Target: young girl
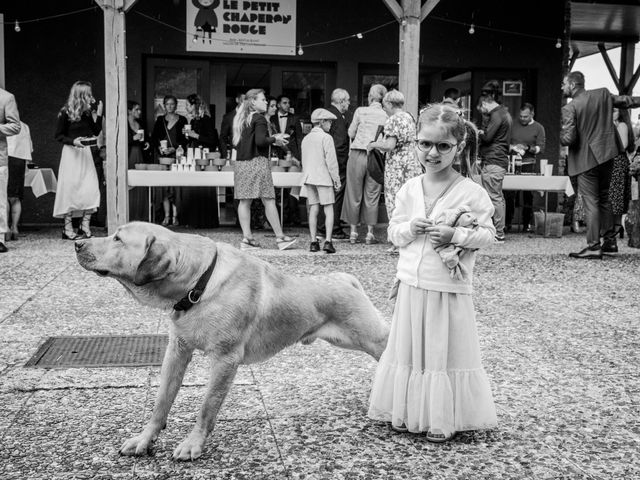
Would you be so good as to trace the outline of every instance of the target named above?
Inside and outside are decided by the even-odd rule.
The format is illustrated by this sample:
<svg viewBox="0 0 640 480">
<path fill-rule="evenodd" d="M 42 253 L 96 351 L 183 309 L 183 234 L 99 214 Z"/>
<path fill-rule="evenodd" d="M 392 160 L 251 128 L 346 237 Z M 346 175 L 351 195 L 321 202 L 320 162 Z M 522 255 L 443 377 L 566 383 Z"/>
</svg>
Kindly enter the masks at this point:
<svg viewBox="0 0 640 480">
<path fill-rule="evenodd" d="M 497 419 L 492 394 L 487 376 L 482 366 L 472 298 L 472 276 L 476 249 L 492 244 L 496 235 L 492 220 L 494 209 L 488 195 L 481 186 L 457 173 L 452 166 L 458 156 L 463 157 L 462 170 L 465 175 L 471 168 L 470 155 L 474 159 L 477 134 L 474 126 L 465 120 L 454 107 L 444 104 L 435 104 L 427 107 L 421 114 L 418 122 L 417 155 L 427 173 L 409 180 L 397 193 L 396 204 L 388 229 L 389 238 L 400 249 L 396 278 L 398 289 L 388 344 L 380 360 L 372 387 L 369 412 L 370 418 L 390 422 L 395 430 L 426 433 L 426 440 L 438 443 L 450 440 L 457 431 L 496 427 Z M 466 274 L 461 280 L 454 278 L 435 248 L 450 244 L 463 249 L 459 259 L 460 267 Z M 449 212 L 465 210 L 476 219 L 476 228 L 453 227 L 433 222 Z"/>
</svg>

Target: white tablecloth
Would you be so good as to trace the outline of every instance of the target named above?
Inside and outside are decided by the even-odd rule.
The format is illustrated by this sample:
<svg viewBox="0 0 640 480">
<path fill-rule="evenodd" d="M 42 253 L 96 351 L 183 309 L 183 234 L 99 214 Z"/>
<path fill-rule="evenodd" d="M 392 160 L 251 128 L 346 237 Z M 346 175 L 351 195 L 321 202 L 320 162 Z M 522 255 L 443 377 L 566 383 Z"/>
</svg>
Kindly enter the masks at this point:
<svg viewBox="0 0 640 480">
<path fill-rule="evenodd" d="M 40 168 L 36 169 L 28 169 L 25 175 L 25 180 L 24 187 L 30 187 L 35 197 L 39 197 L 47 193 L 54 193 L 57 189 L 57 180 L 53 170 L 49 168 Z"/>
<path fill-rule="evenodd" d="M 572 196 L 574 191 L 570 181 L 570 177 L 566 176 L 552 176 L 530 175 L 506 175 L 503 184 L 503 190 L 517 190 L 549 192 L 563 192 L 568 196 Z"/>
<path fill-rule="evenodd" d="M 212 171 L 188 172 L 156 171 L 149 170 L 128 170 L 128 185 L 131 187 L 141 187 L 177 186 L 210 187 L 234 187 L 234 172 L 228 171 L 210 172 Z M 276 188 L 288 188 L 301 186 L 303 175 L 301 172 L 272 172 L 273 181 Z"/>
</svg>

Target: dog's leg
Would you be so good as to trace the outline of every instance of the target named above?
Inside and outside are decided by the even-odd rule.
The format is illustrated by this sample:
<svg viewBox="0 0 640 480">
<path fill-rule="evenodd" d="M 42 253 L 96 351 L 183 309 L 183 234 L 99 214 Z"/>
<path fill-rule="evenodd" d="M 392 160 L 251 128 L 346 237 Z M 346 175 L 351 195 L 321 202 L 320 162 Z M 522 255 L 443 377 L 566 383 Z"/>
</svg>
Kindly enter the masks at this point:
<svg viewBox="0 0 640 480">
<path fill-rule="evenodd" d="M 193 460 L 201 456 L 203 447 L 207 437 L 213 430 L 219 410 L 232 384 L 242 357 L 236 354 L 232 354 L 212 359 L 211 376 L 204 401 L 194 428 L 187 437 L 174 451 L 173 456 L 174 460 Z"/>
<path fill-rule="evenodd" d="M 372 308 L 367 309 L 363 312 L 357 312 L 345 320 L 329 322 L 318 329 L 315 335 L 336 346 L 343 348 L 364 351 L 373 357 L 377 362 L 386 348 L 390 329 L 389 327 L 380 316 L 378 312 Z"/>
<path fill-rule="evenodd" d="M 192 357 L 193 349 L 189 348 L 177 338 L 170 338 L 161 367 L 161 375 L 158 393 L 151 418 L 141 433 L 125 441 L 119 452 L 124 455 L 142 455 L 148 452 L 161 431 L 165 427 L 168 414 L 181 385 L 187 367 Z"/>
</svg>

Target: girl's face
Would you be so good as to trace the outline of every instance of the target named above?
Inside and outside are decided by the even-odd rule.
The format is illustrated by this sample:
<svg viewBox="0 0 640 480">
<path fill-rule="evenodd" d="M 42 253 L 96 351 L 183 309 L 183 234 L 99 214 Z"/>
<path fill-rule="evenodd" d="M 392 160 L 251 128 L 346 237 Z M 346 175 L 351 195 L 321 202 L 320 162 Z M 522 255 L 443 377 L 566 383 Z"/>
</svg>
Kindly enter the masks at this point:
<svg viewBox="0 0 640 480">
<path fill-rule="evenodd" d="M 270 116 L 276 115 L 275 114 L 277 110 L 277 104 L 276 100 L 271 100 L 269 103 L 267 113 Z"/>
<path fill-rule="evenodd" d="M 164 105 L 165 111 L 168 113 L 175 113 L 177 106 L 176 102 L 172 99 L 168 100 L 164 103 Z"/>
<path fill-rule="evenodd" d="M 435 123 L 423 125 L 417 136 L 416 151 L 419 161 L 427 172 L 440 172 L 452 167 L 457 153 L 464 148 L 464 142 L 459 142 L 443 126 L 439 121 Z"/>
<path fill-rule="evenodd" d="M 253 109 L 259 113 L 265 113 L 267 110 L 267 101 L 265 96 L 263 93 L 259 93 L 256 97 L 252 102 Z"/>
</svg>

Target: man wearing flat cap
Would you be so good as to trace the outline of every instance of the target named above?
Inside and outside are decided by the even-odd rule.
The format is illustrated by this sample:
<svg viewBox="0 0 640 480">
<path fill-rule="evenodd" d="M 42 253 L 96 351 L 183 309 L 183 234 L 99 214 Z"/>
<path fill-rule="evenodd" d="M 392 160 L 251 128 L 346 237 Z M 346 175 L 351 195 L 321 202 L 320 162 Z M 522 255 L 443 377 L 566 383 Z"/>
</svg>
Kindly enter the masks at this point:
<svg viewBox="0 0 640 480">
<path fill-rule="evenodd" d="M 325 222 L 326 240 L 322 249 L 328 253 L 335 253 L 335 249 L 332 243 L 332 237 L 334 218 L 333 205 L 335 201 L 335 195 L 334 190 L 340 190 L 341 184 L 334 142 L 329 132 L 332 122 L 338 118 L 326 109 L 319 108 L 314 110 L 311 115 L 312 129 L 303 140 L 301 145 L 303 173 L 303 185 L 300 196 L 306 196 L 309 209 L 310 251 L 315 252 L 319 251 L 319 243 L 317 237 L 317 227 L 318 215 L 322 205 L 325 216 Z"/>
</svg>

